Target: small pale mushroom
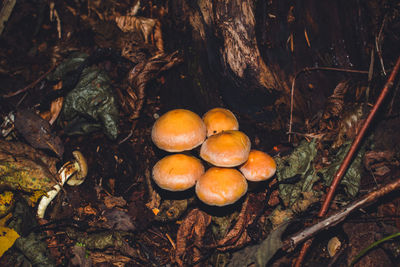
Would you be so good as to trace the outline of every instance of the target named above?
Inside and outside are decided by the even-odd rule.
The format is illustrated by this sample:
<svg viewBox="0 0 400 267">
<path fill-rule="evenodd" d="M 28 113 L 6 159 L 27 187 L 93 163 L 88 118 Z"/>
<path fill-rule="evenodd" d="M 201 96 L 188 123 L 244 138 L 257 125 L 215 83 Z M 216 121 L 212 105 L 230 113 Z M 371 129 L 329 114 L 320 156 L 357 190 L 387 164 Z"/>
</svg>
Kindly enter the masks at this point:
<svg viewBox="0 0 400 267">
<path fill-rule="evenodd" d="M 75 186 L 79 185 L 83 182 L 86 177 L 88 170 L 86 160 L 83 156 L 81 152 L 77 151 L 73 151 L 74 160 L 68 162 L 64 164 L 58 172 L 59 183 L 53 186 L 53 189 L 47 192 L 46 196 L 42 197 L 38 206 L 37 214 L 38 218 L 44 218 L 45 212 L 47 208 L 50 203 L 56 196 L 66 182 L 71 186 Z"/>
<path fill-rule="evenodd" d="M 80 151 L 73 151 L 72 153 L 75 159 L 74 164 L 76 165 L 75 168 L 79 171 L 77 171 L 67 180 L 67 184 L 71 186 L 77 186 L 83 183 L 87 175 L 88 171 L 87 163 L 86 160 Z"/>
<path fill-rule="evenodd" d="M 338 237 L 334 236 L 336 237 L 331 238 L 328 243 L 327 245 L 328 253 L 331 256 L 329 257 L 334 257 L 336 253 L 340 250 L 341 244 L 341 242 Z"/>
</svg>

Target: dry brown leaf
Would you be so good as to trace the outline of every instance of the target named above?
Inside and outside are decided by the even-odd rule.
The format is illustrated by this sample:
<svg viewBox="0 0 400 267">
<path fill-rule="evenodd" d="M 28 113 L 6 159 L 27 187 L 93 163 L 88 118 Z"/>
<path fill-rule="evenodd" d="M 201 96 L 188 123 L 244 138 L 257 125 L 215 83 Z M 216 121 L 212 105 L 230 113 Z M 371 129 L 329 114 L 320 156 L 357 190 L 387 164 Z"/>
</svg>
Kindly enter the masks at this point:
<svg viewBox="0 0 400 267">
<path fill-rule="evenodd" d="M 56 120 L 61 112 L 63 106 L 64 98 L 65 97 L 59 97 L 52 101 L 50 108 L 50 113 L 51 117 L 49 121 L 50 125 L 53 125 Z"/>
<path fill-rule="evenodd" d="M 62 109 L 64 98 L 62 97 L 60 97 L 55 99 L 51 102 L 50 109 L 49 111 L 41 112 L 40 115 L 42 118 L 48 121 L 50 125 L 53 125 L 56 120 L 58 117 Z M 62 88 L 62 81 L 60 81 L 60 82 L 53 86 L 53 90 L 58 90 Z"/>
<path fill-rule="evenodd" d="M 160 22 L 157 19 L 141 17 L 126 15 L 128 16 L 119 16 L 115 17 L 115 21 L 118 27 L 124 32 L 138 33 L 142 35 L 145 43 L 150 43 L 148 41 L 155 42 L 155 45 L 159 51 L 164 51 L 163 42 Z"/>
<path fill-rule="evenodd" d="M 393 160 L 394 156 L 394 153 L 395 152 L 386 150 L 387 151 L 369 151 L 365 153 L 364 158 L 364 165 L 367 170 L 372 170 L 370 169 L 374 168 L 375 164 L 383 162 L 390 162 Z"/>
<path fill-rule="evenodd" d="M 200 210 L 196 208 L 191 211 L 186 217 L 181 224 L 178 230 L 176 244 L 176 252 L 175 257 L 176 263 L 180 266 L 184 266 L 184 258 L 189 252 L 188 246 L 190 240 L 193 245 L 189 247 L 192 249 L 191 262 L 195 262 L 199 260 L 201 256 L 200 253 L 199 248 L 203 247 L 203 243 L 202 240 L 207 228 L 211 222 L 211 216 Z"/>
<path fill-rule="evenodd" d="M 268 201 L 268 205 L 272 207 L 278 205 L 280 203 L 279 196 L 279 192 L 278 190 L 274 190 L 273 192 L 272 190 L 270 197 Z"/>
<path fill-rule="evenodd" d="M 130 86 L 126 90 L 128 95 L 127 98 L 133 100 L 128 103 L 132 109 L 130 117 L 131 120 L 138 118 L 141 110 L 143 106 L 145 98 L 145 88 L 147 83 L 151 80 L 158 76 L 161 72 L 166 71 L 178 64 L 182 62 L 182 59 L 178 57 L 176 52 L 169 54 L 158 54 L 149 59 L 140 62 L 129 72 L 127 80 Z M 135 88 L 137 92 L 132 92 L 133 88 Z M 135 100 L 132 96 L 135 96 Z"/>
<path fill-rule="evenodd" d="M 48 149 L 53 151 L 61 158 L 64 152 L 64 146 L 60 138 L 52 132 L 49 122 L 45 120 L 41 117 L 32 111 L 28 110 L 17 110 L 15 118 L 15 127 L 17 131 L 21 134 L 30 145 L 36 148 L 43 149 Z"/>
<path fill-rule="evenodd" d="M 225 251 L 231 249 L 238 248 L 242 247 L 248 243 L 251 239 L 247 232 L 247 226 L 253 223 L 253 222 L 256 217 L 257 210 L 258 208 L 256 204 L 252 206 L 253 202 L 257 201 L 256 197 L 250 197 L 248 196 L 244 202 L 240 213 L 238 216 L 237 221 L 234 227 L 228 232 L 224 238 L 218 241 L 218 251 Z M 248 203 L 251 202 L 251 204 Z"/>
<path fill-rule="evenodd" d="M 127 205 L 126 201 L 123 197 L 119 197 L 111 196 L 108 195 L 104 197 L 104 203 L 108 209 L 110 209 L 116 206 L 119 207 L 123 207 Z"/>
<path fill-rule="evenodd" d="M 102 212 L 102 216 L 101 218 L 103 222 L 99 223 L 98 222 L 98 227 L 103 227 L 107 229 L 119 230 L 122 231 L 134 231 L 136 228 L 132 222 L 132 219 L 127 212 L 124 211 L 116 208 L 106 210 Z"/>
<path fill-rule="evenodd" d="M 113 266 L 124 266 L 132 260 L 128 257 L 121 255 L 111 254 L 107 254 L 103 252 L 99 252 L 91 251 L 89 255 L 92 260 L 94 265 L 103 264 L 110 264 Z"/>
</svg>

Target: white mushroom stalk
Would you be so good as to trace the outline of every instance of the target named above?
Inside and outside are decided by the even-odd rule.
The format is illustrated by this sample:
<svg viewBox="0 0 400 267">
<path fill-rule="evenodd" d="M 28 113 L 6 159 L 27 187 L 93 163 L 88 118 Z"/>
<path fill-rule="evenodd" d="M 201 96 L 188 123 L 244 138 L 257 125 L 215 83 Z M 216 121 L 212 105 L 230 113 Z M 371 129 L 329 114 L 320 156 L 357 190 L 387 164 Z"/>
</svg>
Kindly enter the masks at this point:
<svg viewBox="0 0 400 267">
<path fill-rule="evenodd" d="M 59 183 L 53 186 L 53 189 L 47 192 L 46 196 L 42 197 L 38 206 L 37 215 L 40 219 L 44 218 L 45 212 L 47 208 L 50 203 L 56 196 L 58 194 L 62 187 L 69 179 L 74 181 L 78 181 L 80 182 L 75 182 L 69 185 L 77 185 L 81 184 L 84 180 L 87 174 L 87 164 L 85 159 L 82 154 L 78 151 L 74 151 L 73 154 L 75 160 L 65 163 L 58 172 Z"/>
</svg>

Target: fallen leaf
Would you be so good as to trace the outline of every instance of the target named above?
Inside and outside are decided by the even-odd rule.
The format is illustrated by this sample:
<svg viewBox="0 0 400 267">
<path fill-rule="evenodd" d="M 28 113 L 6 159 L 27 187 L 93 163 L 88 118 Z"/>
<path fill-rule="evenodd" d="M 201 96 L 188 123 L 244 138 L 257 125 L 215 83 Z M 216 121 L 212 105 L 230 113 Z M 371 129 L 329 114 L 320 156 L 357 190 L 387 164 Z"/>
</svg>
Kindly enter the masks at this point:
<svg viewBox="0 0 400 267">
<path fill-rule="evenodd" d="M 253 222 L 254 216 L 251 216 L 251 212 L 248 211 L 252 210 L 248 207 L 249 197 L 244 202 L 240 213 L 238 216 L 235 226 L 228 232 L 224 238 L 218 241 L 218 251 L 225 251 L 229 249 L 242 247 L 245 244 L 250 241 L 250 237 L 248 235 L 246 231 L 247 226 Z"/>
<path fill-rule="evenodd" d="M 108 209 L 110 209 L 117 206 L 118 207 L 123 207 L 127 204 L 124 198 L 122 197 L 108 196 L 107 194 L 104 199 L 104 203 Z"/>
<path fill-rule="evenodd" d="M 0 227 L 0 257 L 14 244 L 15 240 L 19 238 L 20 237 L 18 233 L 14 230 L 10 228 L 4 227 Z"/>
<path fill-rule="evenodd" d="M 132 218 L 125 212 L 121 210 L 114 208 L 113 209 L 104 211 L 103 216 L 105 220 L 106 221 L 101 224 L 106 228 L 116 230 L 129 231 L 133 231 L 137 228 L 133 225 L 132 220 Z"/>
<path fill-rule="evenodd" d="M 180 266 L 184 266 L 184 260 L 185 254 L 190 253 L 188 246 L 188 242 L 192 242 L 194 246 L 190 246 L 193 254 L 195 254 L 191 256 L 191 263 L 198 261 L 200 259 L 199 248 L 203 247 L 202 240 L 208 226 L 211 222 L 211 216 L 200 210 L 196 208 L 191 211 L 186 217 L 183 221 L 178 230 L 176 244 L 176 252 L 175 257 L 176 263 Z"/>
<path fill-rule="evenodd" d="M 56 153 L 57 156 L 61 158 L 64 152 L 64 146 L 60 138 L 52 132 L 49 122 L 44 119 L 32 111 L 28 110 L 17 110 L 15 118 L 15 126 L 16 130 L 20 133 L 29 144 L 35 148 L 44 149 L 48 149 Z"/>
<path fill-rule="evenodd" d="M 11 142 L 0 140 L 0 185 L 5 186 L 17 190 L 22 190 L 26 192 L 42 191 L 47 193 L 56 183 L 56 164 L 59 159 L 46 156 L 43 152 L 37 150 L 23 143 L 17 142 Z"/>
<path fill-rule="evenodd" d="M 71 249 L 73 256 L 71 259 L 71 264 L 76 265 L 82 267 L 91 267 L 93 264 L 91 259 L 88 255 L 85 247 L 80 245 L 75 245 L 75 246 L 71 248 Z"/>
</svg>

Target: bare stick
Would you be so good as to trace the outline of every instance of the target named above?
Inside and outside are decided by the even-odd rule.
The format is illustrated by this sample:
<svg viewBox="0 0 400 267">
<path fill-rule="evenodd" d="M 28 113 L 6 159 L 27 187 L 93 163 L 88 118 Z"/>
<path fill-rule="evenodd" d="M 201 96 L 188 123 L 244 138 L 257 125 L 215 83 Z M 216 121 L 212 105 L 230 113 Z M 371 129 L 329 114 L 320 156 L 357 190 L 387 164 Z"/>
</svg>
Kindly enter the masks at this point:
<svg viewBox="0 0 400 267">
<path fill-rule="evenodd" d="M 378 98 L 376 102 L 354 140 L 342 163 L 334 176 L 328 192 L 324 202 L 319 213 L 318 212 L 318 217 L 323 217 L 327 213 L 329 206 L 338 186 L 348 167 L 352 161 L 353 157 L 359 146 L 368 128 L 376 114 L 379 108 L 382 104 L 391 87 L 392 87 L 396 76 L 400 68 L 400 56 L 399 56 L 394 67 L 390 76 L 387 81 Z M 295 265 L 296 267 L 300 266 L 311 242 L 303 243 L 300 256 L 297 260 Z"/>
<path fill-rule="evenodd" d="M 10 93 L 2 96 L 5 98 L 7 98 L 12 97 L 21 93 L 25 92 L 31 88 L 35 86 L 46 77 L 49 73 L 53 71 L 55 67 L 55 65 L 53 65 L 49 70 L 42 75 L 36 80 L 30 84 L 23 88 L 15 92 Z"/>
<path fill-rule="evenodd" d="M 374 202 L 381 197 L 390 193 L 391 192 L 400 188 L 400 179 L 396 180 L 376 190 L 369 193 L 362 198 L 350 204 L 343 209 L 327 218 L 313 225 L 294 235 L 283 242 L 283 249 L 286 250 L 296 247 L 300 243 L 310 238 L 319 232 L 323 230 L 331 227 L 336 225 L 340 222 L 344 220 L 349 214 L 363 207 L 370 205 Z"/>
<path fill-rule="evenodd" d="M 391 87 L 392 87 L 396 76 L 400 68 L 400 55 L 397 60 L 396 64 L 390 76 L 380 94 L 376 102 L 354 140 L 341 165 L 335 175 L 333 179 L 328 192 L 326 198 L 320 211 L 318 215 L 319 217 L 323 217 L 327 212 L 328 208 L 336 190 L 336 189 L 350 164 L 354 155 L 358 148 L 368 128 L 376 114 L 379 108 L 382 104 Z"/>
</svg>

